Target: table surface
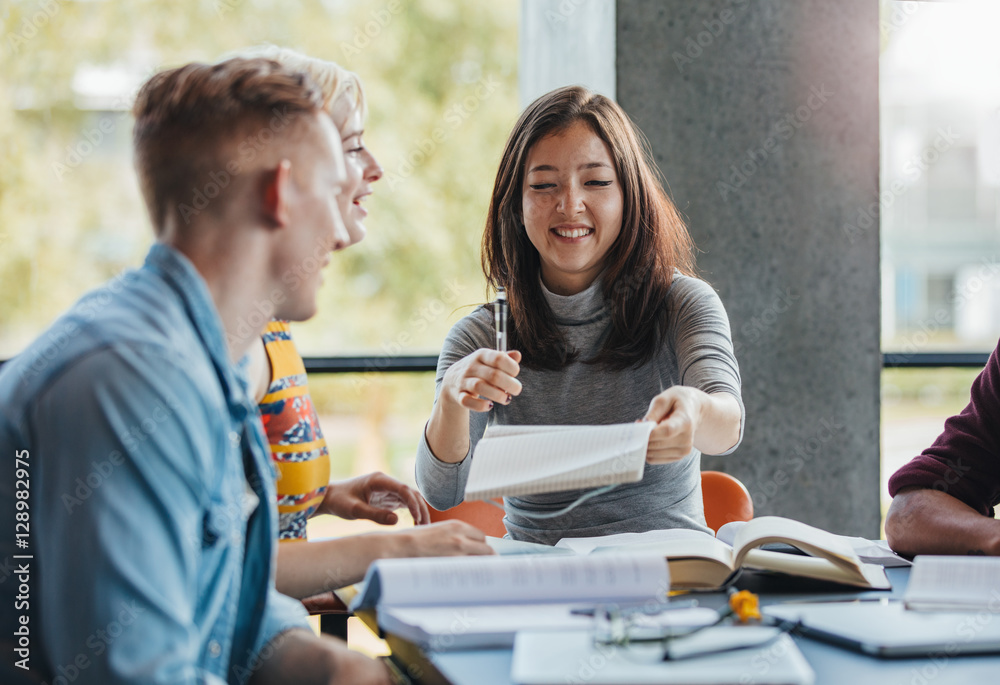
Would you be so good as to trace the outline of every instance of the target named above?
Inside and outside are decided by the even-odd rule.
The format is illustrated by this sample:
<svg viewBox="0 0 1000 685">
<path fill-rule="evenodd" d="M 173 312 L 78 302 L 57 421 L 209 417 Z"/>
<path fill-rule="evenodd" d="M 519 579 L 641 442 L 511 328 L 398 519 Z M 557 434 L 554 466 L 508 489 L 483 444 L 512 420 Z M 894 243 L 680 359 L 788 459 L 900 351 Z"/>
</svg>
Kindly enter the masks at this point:
<svg viewBox="0 0 1000 685">
<path fill-rule="evenodd" d="M 816 673 L 815 685 L 963 685 L 995 683 L 1000 675 L 1000 656 L 945 656 L 886 660 L 864 655 L 796 635 L 792 637 Z M 483 649 L 462 651 L 427 653 L 425 658 L 451 685 L 513 685 L 509 676 L 512 658 L 511 649 Z M 763 576 L 743 578 L 737 586 L 758 592 L 764 605 L 778 603 L 821 599 L 826 601 L 886 597 L 900 600 L 909 575 L 909 568 L 886 569 L 894 590 L 874 592 L 826 592 L 806 591 L 808 583 L 789 585 L 789 580 Z M 721 594 L 699 595 L 700 605 L 718 608 L 725 602 L 725 597 Z M 426 677 L 426 682 L 440 682 L 434 677 Z"/>
</svg>

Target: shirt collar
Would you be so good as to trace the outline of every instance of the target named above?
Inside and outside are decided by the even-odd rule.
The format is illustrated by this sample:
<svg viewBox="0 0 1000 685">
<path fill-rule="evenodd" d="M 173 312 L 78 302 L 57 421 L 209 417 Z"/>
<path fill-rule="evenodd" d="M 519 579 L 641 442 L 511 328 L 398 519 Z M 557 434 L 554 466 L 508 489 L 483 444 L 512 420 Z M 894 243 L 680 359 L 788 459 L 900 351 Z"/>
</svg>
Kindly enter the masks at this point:
<svg viewBox="0 0 1000 685">
<path fill-rule="evenodd" d="M 602 279 L 599 275 L 584 291 L 568 296 L 559 295 L 550 291 L 539 278 L 542 293 L 553 313 L 557 324 L 564 325 L 582 324 L 591 322 L 601 315 L 605 307 L 602 283 Z"/>
<path fill-rule="evenodd" d="M 145 266 L 159 273 L 167 284 L 178 293 L 193 325 L 215 367 L 226 394 L 231 410 L 241 419 L 248 413 L 248 389 L 242 366 L 237 367 L 230 359 L 224 328 L 206 282 L 188 258 L 174 248 L 162 243 L 154 243 L 146 257 Z"/>
</svg>

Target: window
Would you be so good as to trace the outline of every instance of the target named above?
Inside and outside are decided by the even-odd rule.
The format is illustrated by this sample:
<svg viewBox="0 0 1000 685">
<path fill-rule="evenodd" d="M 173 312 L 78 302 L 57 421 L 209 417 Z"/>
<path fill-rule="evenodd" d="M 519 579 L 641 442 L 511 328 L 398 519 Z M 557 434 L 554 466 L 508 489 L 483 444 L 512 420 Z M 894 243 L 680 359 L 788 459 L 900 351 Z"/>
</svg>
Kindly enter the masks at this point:
<svg viewBox="0 0 1000 685">
<path fill-rule="evenodd" d="M 293 327 L 301 353 L 308 356 L 436 354 L 451 324 L 486 296 L 479 264 L 479 242 L 502 145 L 519 112 L 516 63 L 519 2 L 464 3 L 441 0 L 285 3 L 274 0 L 157 0 L 122 2 L 11 0 L 0 11 L 3 29 L 0 55 L 0 261 L 0 360 L 16 355 L 81 294 L 140 262 L 153 239 L 131 166 L 131 101 L 138 86 L 156 70 L 195 60 L 210 61 L 245 47 L 271 42 L 339 63 L 361 75 L 370 105 L 365 138 L 386 172 L 369 201 L 368 236 L 361 244 L 336 255 L 326 274 L 317 318 Z M 413 480 L 413 457 L 433 396 L 433 373 L 313 377 L 312 388 L 330 446 L 335 477 L 383 469 L 405 481 Z"/>
<path fill-rule="evenodd" d="M 152 239 L 130 163 L 131 101 L 138 86 L 154 71 L 194 60 L 209 61 L 248 46 L 272 42 L 338 62 L 361 75 L 370 104 L 366 140 L 386 171 L 369 202 L 368 238 L 336 258 L 326 274 L 319 317 L 295 329 L 302 353 L 311 355 L 435 353 L 448 329 L 464 309 L 486 297 L 477 249 L 502 144 L 518 113 L 516 68 L 518 3 L 461 3 L 442 1 L 364 3 L 329 0 L 292 6 L 272 0 L 157 0 L 143 3 L 15 0 L 0 11 L 5 27 L 0 62 L 0 144 L 5 162 L 0 177 L 0 359 L 14 356 L 82 293 L 141 261 Z"/>
<path fill-rule="evenodd" d="M 880 201 L 883 257 L 883 348 L 886 352 L 953 351 L 992 351 L 1000 331 L 1000 226 L 996 210 L 1000 197 L 1000 80 L 1000 46 L 988 29 L 1000 20 L 1000 8 L 991 3 L 882 2 L 881 111 L 882 172 Z"/>
<path fill-rule="evenodd" d="M 996 345 L 1000 327 L 1000 227 L 997 209 L 1000 198 L 1000 63 L 1000 47 L 991 31 L 1000 19 L 1000 8 L 994 3 L 881 2 L 882 46 L 880 84 L 882 158 L 881 182 L 883 350 L 908 355 L 925 352 L 990 352 Z M 945 418 L 962 410 L 969 400 L 969 387 L 980 369 L 966 368 L 902 369 L 885 369 L 882 378 L 882 491 L 884 508 L 888 506 L 887 480 L 901 465 L 928 447 L 942 430 Z"/>
</svg>

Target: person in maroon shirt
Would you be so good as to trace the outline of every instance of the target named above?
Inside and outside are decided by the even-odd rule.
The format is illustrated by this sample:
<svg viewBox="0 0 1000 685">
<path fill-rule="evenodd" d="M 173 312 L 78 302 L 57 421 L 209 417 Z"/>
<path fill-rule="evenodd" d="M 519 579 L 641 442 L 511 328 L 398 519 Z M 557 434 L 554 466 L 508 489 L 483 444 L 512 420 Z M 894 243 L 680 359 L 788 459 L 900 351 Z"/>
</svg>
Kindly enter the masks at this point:
<svg viewBox="0 0 1000 685">
<path fill-rule="evenodd" d="M 902 555 L 945 554 L 1000 555 L 1000 521 L 994 518 L 994 508 L 1000 501 L 1000 356 L 999 346 L 991 355 L 986 366 L 972 385 L 970 403 L 961 413 L 948 419 L 943 432 L 930 447 L 902 467 L 889 480 L 889 491 L 893 498 L 885 524 L 887 539 L 893 550 Z"/>
</svg>

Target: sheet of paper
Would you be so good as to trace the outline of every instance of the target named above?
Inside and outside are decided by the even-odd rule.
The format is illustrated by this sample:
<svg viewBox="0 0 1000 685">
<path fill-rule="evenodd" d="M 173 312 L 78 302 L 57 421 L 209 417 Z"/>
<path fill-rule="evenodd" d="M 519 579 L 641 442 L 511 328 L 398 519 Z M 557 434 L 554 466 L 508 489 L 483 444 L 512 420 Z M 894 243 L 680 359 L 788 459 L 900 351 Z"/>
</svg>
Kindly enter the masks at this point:
<svg viewBox="0 0 1000 685">
<path fill-rule="evenodd" d="M 507 495 L 511 496 L 578 489 L 639 480 L 644 472 L 646 446 L 653 424 L 649 422 L 597 426 L 557 426 L 525 431 L 523 426 L 516 431 L 490 430 L 476 446 L 465 492 L 466 499 L 475 500 Z"/>
<path fill-rule="evenodd" d="M 944 609 L 959 608 L 989 608 L 1000 609 L 1000 557 L 938 556 L 921 555 L 915 558 L 904 597 L 906 607 L 927 609 L 938 608 Z"/>
<path fill-rule="evenodd" d="M 670 662 L 662 661 L 662 647 L 657 643 L 624 648 L 595 644 L 591 631 L 523 631 L 516 635 L 510 680 L 521 685 L 563 685 L 567 683 L 581 682 L 593 685 L 633 685 L 682 683 L 686 685 L 715 685 L 719 683 L 742 683 L 796 685 L 811 685 L 815 680 L 815 674 L 791 638 L 784 634 L 765 647 L 739 650 Z"/>
</svg>

